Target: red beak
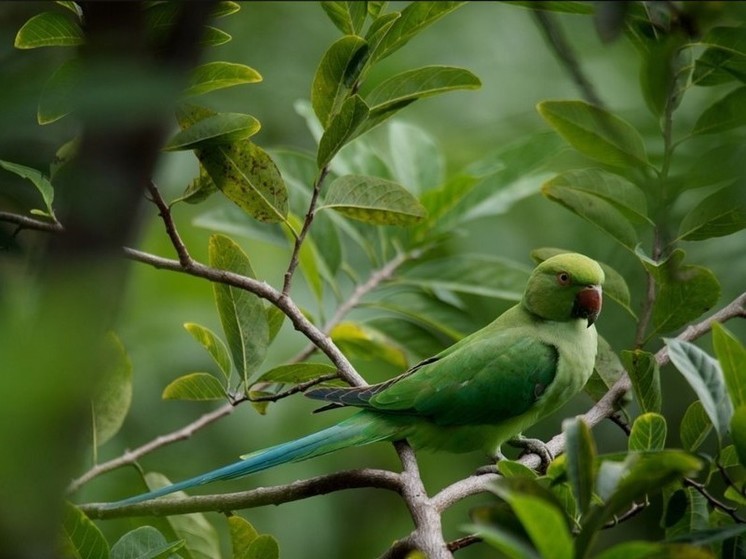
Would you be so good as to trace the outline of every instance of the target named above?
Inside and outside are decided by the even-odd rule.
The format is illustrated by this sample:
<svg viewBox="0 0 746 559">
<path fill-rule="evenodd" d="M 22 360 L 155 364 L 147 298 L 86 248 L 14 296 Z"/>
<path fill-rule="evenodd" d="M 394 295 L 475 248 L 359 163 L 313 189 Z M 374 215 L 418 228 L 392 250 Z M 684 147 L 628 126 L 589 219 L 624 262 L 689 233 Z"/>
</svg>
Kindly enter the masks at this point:
<svg viewBox="0 0 746 559">
<path fill-rule="evenodd" d="M 600 313 L 602 306 L 602 291 L 600 286 L 595 285 L 591 285 L 584 288 L 576 295 L 572 311 L 572 317 L 587 319 L 589 327 L 596 321 Z"/>
</svg>

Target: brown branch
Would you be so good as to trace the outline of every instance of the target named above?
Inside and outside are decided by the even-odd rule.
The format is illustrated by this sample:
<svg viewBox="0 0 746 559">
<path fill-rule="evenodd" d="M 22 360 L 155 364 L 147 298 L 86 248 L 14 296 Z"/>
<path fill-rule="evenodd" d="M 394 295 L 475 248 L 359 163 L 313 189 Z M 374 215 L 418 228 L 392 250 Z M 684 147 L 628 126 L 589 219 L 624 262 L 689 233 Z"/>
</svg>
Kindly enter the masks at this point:
<svg viewBox="0 0 746 559">
<path fill-rule="evenodd" d="M 476 535 L 468 535 L 448 543 L 448 548 L 452 553 L 459 550 L 467 547 L 476 543 L 479 543 L 483 541 L 481 537 Z"/>
<path fill-rule="evenodd" d="M 203 415 L 195 421 L 173 432 L 159 436 L 147 443 L 133 450 L 129 450 L 117 458 L 98 464 L 70 483 L 67 489 L 68 494 L 74 493 L 91 480 L 105 473 L 134 463 L 147 454 L 170 444 L 190 438 L 196 432 L 222 418 L 232 413 L 235 403 L 228 403 L 213 411 Z"/>
<path fill-rule="evenodd" d="M 3 222 L 15 224 L 21 229 L 35 230 L 37 231 L 55 233 L 61 233 L 65 230 L 59 222 L 51 222 L 9 212 L 0 211 L 0 222 Z"/>
<path fill-rule="evenodd" d="M 183 268 L 188 268 L 192 265 L 193 260 L 179 234 L 173 219 L 170 207 L 165 201 L 161 195 L 159 190 L 152 180 L 147 186 L 151 201 L 155 204 L 164 223 L 166 232 L 174 247 L 178 255 L 179 261 Z"/>
<path fill-rule="evenodd" d="M 713 508 L 720 510 L 732 518 L 737 523 L 742 524 L 746 523 L 746 519 L 742 518 L 737 514 L 738 508 L 723 503 L 708 492 L 705 485 L 690 478 L 684 478 L 684 485 L 694 488 L 697 491 L 704 497 Z"/>
<path fill-rule="evenodd" d="M 299 257 L 301 248 L 313 221 L 317 204 L 321 189 L 322 184 L 329 171 L 328 167 L 325 167 L 320 170 L 318 177 L 314 183 L 310 203 L 301 230 L 296 238 L 287 270 L 284 276 L 284 282 L 282 292 L 285 296 L 289 295 L 290 290 L 294 273 L 299 263 Z"/>
<path fill-rule="evenodd" d="M 312 387 L 329 380 L 338 379 L 339 376 L 336 372 L 315 378 L 305 382 L 299 383 L 290 388 L 279 393 L 253 397 L 248 397 L 247 399 L 252 402 L 275 402 L 297 393 L 303 392 Z"/>
<path fill-rule="evenodd" d="M 223 512 L 281 504 L 347 489 L 362 488 L 379 488 L 401 493 L 402 489 L 402 480 L 400 474 L 385 470 L 373 469 L 361 469 L 344 471 L 297 481 L 284 485 L 249 490 L 241 492 L 212 495 L 158 499 L 112 509 L 106 507 L 107 503 L 95 503 L 79 505 L 79 507 L 89 518 L 102 520 L 116 518 L 136 516 L 163 516 L 201 512 Z"/>
</svg>

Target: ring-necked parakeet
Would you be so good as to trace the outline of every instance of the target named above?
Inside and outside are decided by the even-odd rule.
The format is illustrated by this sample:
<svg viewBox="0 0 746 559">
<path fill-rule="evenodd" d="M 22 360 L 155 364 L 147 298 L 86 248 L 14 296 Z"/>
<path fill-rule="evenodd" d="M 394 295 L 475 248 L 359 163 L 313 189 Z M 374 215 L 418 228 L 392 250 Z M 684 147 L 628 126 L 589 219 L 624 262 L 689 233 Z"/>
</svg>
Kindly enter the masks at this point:
<svg viewBox="0 0 746 559">
<path fill-rule="evenodd" d="M 190 479 L 109 505 L 115 507 L 132 504 L 214 481 L 237 478 L 285 463 L 300 461 L 348 447 L 383 441 L 407 440 L 414 448 L 463 452 L 482 449 L 493 455 L 502 444 L 559 407 L 582 389 L 593 370 L 597 348 L 597 334 L 593 324 L 601 311 L 603 271 L 596 262 L 580 254 L 566 253 L 548 259 L 537 266 L 530 275 L 522 300 L 485 327 L 391 380 L 375 385 L 358 388 L 319 388 L 306 392 L 307 396 L 330 403 L 330 407 L 353 406 L 362 410 L 333 426 L 305 437 L 246 455 L 240 461 Z"/>
</svg>

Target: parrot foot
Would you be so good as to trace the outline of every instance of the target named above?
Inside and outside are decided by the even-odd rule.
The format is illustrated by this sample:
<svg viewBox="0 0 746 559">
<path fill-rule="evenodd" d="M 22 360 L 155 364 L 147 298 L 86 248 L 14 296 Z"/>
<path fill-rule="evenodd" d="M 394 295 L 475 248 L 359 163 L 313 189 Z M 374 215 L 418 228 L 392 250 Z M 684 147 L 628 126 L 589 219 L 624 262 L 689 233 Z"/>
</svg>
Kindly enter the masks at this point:
<svg viewBox="0 0 746 559">
<path fill-rule="evenodd" d="M 508 441 L 511 446 L 522 449 L 524 454 L 528 454 L 532 453 L 537 455 L 541 460 L 541 470 L 545 471 L 554 458 L 553 455 L 544 442 L 538 439 L 527 438 L 520 435 Z"/>
<path fill-rule="evenodd" d="M 497 464 L 499 461 L 508 460 L 499 448 L 492 454 L 488 454 L 488 458 L 493 462 L 480 467 L 475 471 L 475 475 L 495 474 L 498 473 Z"/>
</svg>

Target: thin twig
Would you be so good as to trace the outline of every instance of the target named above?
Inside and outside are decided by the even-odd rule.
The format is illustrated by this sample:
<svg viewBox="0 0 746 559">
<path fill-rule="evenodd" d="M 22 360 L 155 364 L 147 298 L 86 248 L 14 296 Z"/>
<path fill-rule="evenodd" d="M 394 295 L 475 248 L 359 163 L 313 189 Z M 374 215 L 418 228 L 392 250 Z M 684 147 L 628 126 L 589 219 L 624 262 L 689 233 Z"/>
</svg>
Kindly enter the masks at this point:
<svg viewBox="0 0 746 559">
<path fill-rule="evenodd" d="M 174 223 L 170 208 L 161 195 L 159 190 L 154 182 L 150 181 L 147 186 L 151 201 L 157 206 L 160 216 L 163 220 L 166 232 L 174 247 L 177 253 L 180 263 L 184 268 L 188 268 L 193 262 L 186 246 L 182 240 Z"/>
<path fill-rule="evenodd" d="M 603 529 L 607 529 L 612 528 L 635 517 L 648 507 L 650 503 L 646 500 L 642 503 L 638 503 L 634 502 L 628 510 L 619 516 L 615 515 L 612 519 L 603 526 Z"/>
<path fill-rule="evenodd" d="M 604 104 L 596 92 L 593 85 L 583 72 L 579 62 L 571 46 L 567 40 L 561 28 L 551 13 L 542 10 L 534 9 L 532 13 L 549 46 L 568 72 L 576 84 L 584 98 L 590 103 L 602 108 Z"/>
<path fill-rule="evenodd" d="M 737 507 L 733 507 L 722 502 L 709 493 L 705 485 L 690 478 L 684 478 L 684 485 L 694 488 L 697 491 L 715 508 L 720 510 L 732 518 L 737 523 L 742 524 L 746 523 L 746 519 L 740 517 L 737 513 L 738 509 Z"/>
<path fill-rule="evenodd" d="M 482 542 L 483 540 L 480 536 L 474 535 L 469 535 L 447 543 L 448 548 L 452 553 L 459 550 L 467 547 L 476 543 Z"/>
<path fill-rule="evenodd" d="M 322 184 L 329 171 L 328 167 L 325 167 L 320 170 L 318 177 L 314 183 L 310 202 L 301 230 L 296 237 L 293 249 L 287 270 L 284 276 L 284 282 L 282 292 L 284 296 L 288 296 L 291 288 L 294 273 L 299 263 L 300 250 L 309 230 L 314 218 L 316 207 L 320 193 Z"/>
<path fill-rule="evenodd" d="M 163 516 L 215 511 L 224 512 L 279 504 L 348 489 L 359 488 L 379 488 L 401 493 L 402 483 L 400 475 L 391 471 L 375 469 L 361 469 L 344 471 L 297 481 L 284 485 L 254 489 L 241 492 L 223 494 L 188 497 L 176 497 L 153 500 L 117 508 L 106 508 L 106 503 L 95 503 L 78 505 L 86 515 L 93 519 L 107 519 L 137 516 Z"/>
<path fill-rule="evenodd" d="M 320 376 L 311 380 L 297 384 L 288 389 L 278 393 L 252 397 L 251 395 L 247 399 L 252 402 L 275 402 L 297 393 L 303 392 L 312 387 L 329 380 L 339 379 L 339 375 L 335 372 L 330 374 Z"/>
<path fill-rule="evenodd" d="M 105 473 L 134 463 L 147 454 L 170 444 L 190 438 L 196 432 L 222 418 L 232 413 L 236 404 L 228 403 L 213 411 L 203 415 L 195 421 L 173 432 L 159 436 L 147 443 L 133 450 L 129 450 L 117 458 L 98 464 L 70 483 L 67 489 L 68 494 L 74 493 L 91 480 Z"/>
<path fill-rule="evenodd" d="M 60 233 L 64 231 L 63 226 L 58 222 L 51 222 L 13 213 L 10 212 L 0 211 L 0 222 L 4 222 L 16 224 L 19 228 L 54 233 Z"/>
</svg>

